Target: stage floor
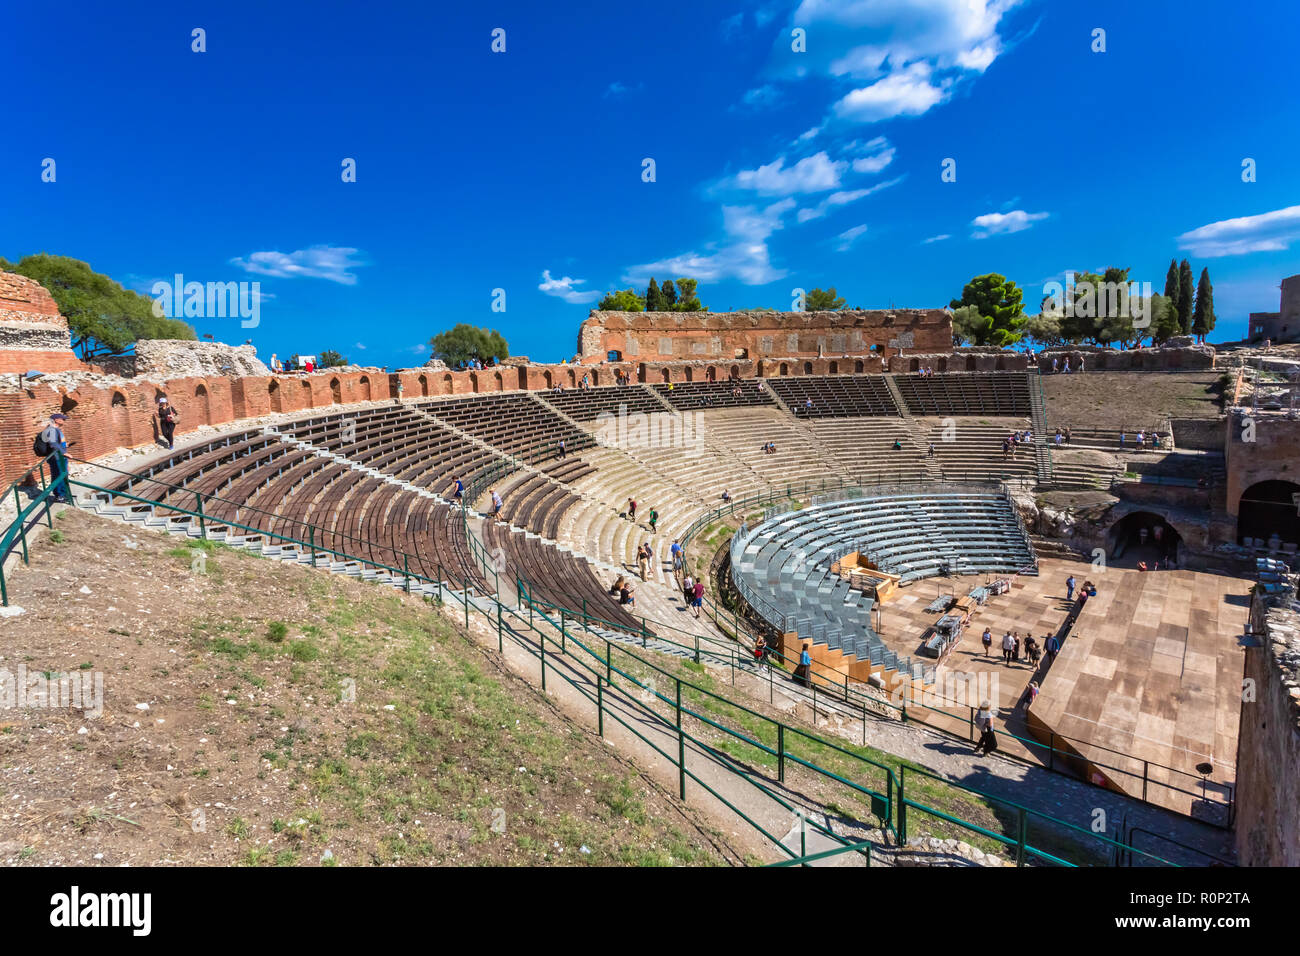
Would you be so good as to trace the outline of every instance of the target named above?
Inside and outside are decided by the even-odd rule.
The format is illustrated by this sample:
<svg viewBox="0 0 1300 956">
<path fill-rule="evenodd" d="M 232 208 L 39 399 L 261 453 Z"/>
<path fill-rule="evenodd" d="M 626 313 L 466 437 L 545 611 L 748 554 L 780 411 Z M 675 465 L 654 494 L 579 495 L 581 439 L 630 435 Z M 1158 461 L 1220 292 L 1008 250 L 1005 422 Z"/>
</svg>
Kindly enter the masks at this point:
<svg viewBox="0 0 1300 956">
<path fill-rule="evenodd" d="M 1209 811 L 1220 807 L 1234 778 L 1244 659 L 1242 642 L 1252 581 L 1190 570 L 1144 572 L 1051 558 L 1040 561 L 1040 575 L 1015 577 L 1011 590 L 977 609 L 958 644 L 938 671 L 997 674 L 999 728 L 1021 737 L 1044 737 L 1043 728 L 1067 740 L 1054 746 L 1081 754 L 1124 792 L 1195 814 L 1203 786 L 1196 765 L 1211 762 Z M 900 590 L 882 605 L 883 638 L 893 650 L 918 658 L 922 634 L 940 616 L 924 609 L 939 593 L 954 591 L 960 599 L 985 578 L 929 579 Z M 1058 633 L 1069 612 L 1064 583 L 1072 573 L 1079 584 L 1092 579 L 1099 593 L 1085 605 L 1053 665 L 1003 664 L 999 641 L 1006 630 L 1032 633 L 1041 646 L 1046 635 Z M 1041 691 L 1031 710 L 1038 733 L 1031 734 L 1024 700 L 1028 681 L 1038 680 Z M 979 637 L 985 627 L 991 628 L 995 646 L 986 658 Z M 1047 763 L 1043 750 L 1012 748 Z M 965 708 L 947 708 L 958 718 Z"/>
</svg>

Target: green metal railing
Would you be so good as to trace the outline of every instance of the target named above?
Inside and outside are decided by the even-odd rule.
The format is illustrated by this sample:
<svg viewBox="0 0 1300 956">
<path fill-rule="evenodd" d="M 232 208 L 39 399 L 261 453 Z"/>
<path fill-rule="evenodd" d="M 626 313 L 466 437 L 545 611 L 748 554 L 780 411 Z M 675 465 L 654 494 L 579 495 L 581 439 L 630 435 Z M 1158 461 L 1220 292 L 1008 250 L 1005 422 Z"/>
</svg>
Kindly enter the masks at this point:
<svg viewBox="0 0 1300 956">
<path fill-rule="evenodd" d="M 0 535 L 0 606 L 9 606 L 8 589 L 4 566 L 16 543 L 21 549 L 23 564 L 30 564 L 30 554 L 27 538 L 27 531 L 44 516 L 49 528 L 54 528 L 49 502 L 56 489 L 56 484 L 46 478 L 47 467 L 52 471 L 61 453 L 54 451 L 23 472 L 22 476 L 12 483 L 6 495 L 6 499 L 11 495 L 15 503 L 16 517 Z M 64 460 L 61 471 L 66 480 L 67 465 Z M 21 498 L 25 492 L 29 495 L 29 502 L 24 504 Z M 30 492 L 33 487 L 39 488 L 35 495 Z"/>
<path fill-rule="evenodd" d="M 886 832 L 905 832 L 907 806 L 920 812 L 942 812 L 909 798 L 906 806 L 904 780 L 888 767 L 806 731 L 763 714 L 675 674 L 601 635 L 603 653 L 589 645 L 574 632 L 575 623 L 590 641 L 594 617 L 585 613 L 575 618 L 569 610 L 532 599 L 530 587 L 522 579 L 518 582 L 519 604 L 514 608 L 506 607 L 495 593 L 485 595 L 486 609 L 473 607 L 474 584 L 466 580 L 462 593 L 467 627 L 473 610 L 479 610 L 497 631 L 500 650 L 507 630 L 516 644 L 525 645 L 541 660 L 541 680 L 545 689 L 547 644 L 559 645 L 560 655 L 595 679 L 594 692 L 563 673 L 559 675 L 595 703 L 600 727 L 609 715 L 679 768 L 680 792 L 684 799 L 688 779 L 710 793 L 797 862 L 811 862 L 828 854 L 803 859 L 687 767 L 686 741 L 736 777 L 757 788 L 797 817 L 802 812 L 754 774 L 754 770 L 713 743 L 685 730 L 684 717 L 724 740 L 749 747 L 776 760 L 778 784 L 784 782 L 788 765 L 800 766 L 828 783 L 845 788 L 868 807 Z M 200 537 L 207 537 L 215 525 L 312 550 L 312 565 L 319 568 L 321 555 L 385 572 L 408 591 L 414 581 L 434 585 L 440 601 L 448 579 L 439 566 L 439 578 L 431 579 L 410 571 L 281 534 L 227 520 L 206 518 L 202 506 L 204 497 L 195 491 L 198 508 L 192 511 L 124 492 L 111 490 L 68 477 L 69 486 L 158 507 L 197 521 Z M 673 708 L 672 720 L 651 706 L 644 708 L 661 725 L 674 728 L 679 743 L 676 760 L 603 704 L 604 687 L 616 687 L 616 677 L 646 691 L 645 679 L 630 672 L 632 666 L 663 678 L 676 691 L 671 698 L 651 686 L 648 700 Z M 828 750 L 867 774 L 881 774 L 881 785 L 872 787 L 826 768 L 796 752 L 800 741 L 811 748 Z M 7 553 L 16 538 L 24 539 L 25 521 L 44 504 L 53 491 L 53 484 L 46 483 L 0 537 L 0 553 Z M 721 718 L 706 712 L 711 705 L 737 712 L 766 729 L 765 736 L 777 738 L 774 746 L 762 734 L 746 733 L 729 726 Z M 869 853 L 863 845 L 845 840 L 811 820 L 809 824 L 844 846 L 835 852 Z M 537 635 L 535 646 L 529 643 L 515 627 L 505 627 L 507 616 Z M 1020 841 L 1020 854 L 1055 860 L 1051 854 Z M 717 649 L 696 645 L 699 655 L 722 658 Z M 977 830 L 979 825 L 948 814 L 952 822 Z M 1154 856 L 1118 842 L 1131 855 Z M 739 660 L 734 648 L 728 650 L 733 669 Z M 468 544 L 483 550 L 466 528 Z M 1002 800 L 971 788 L 962 788 L 989 799 Z M 615 667 L 616 652 L 629 660 Z M 691 706 L 688 695 L 700 701 L 699 710 Z M 552 662 L 551 674 L 561 673 Z"/>
</svg>

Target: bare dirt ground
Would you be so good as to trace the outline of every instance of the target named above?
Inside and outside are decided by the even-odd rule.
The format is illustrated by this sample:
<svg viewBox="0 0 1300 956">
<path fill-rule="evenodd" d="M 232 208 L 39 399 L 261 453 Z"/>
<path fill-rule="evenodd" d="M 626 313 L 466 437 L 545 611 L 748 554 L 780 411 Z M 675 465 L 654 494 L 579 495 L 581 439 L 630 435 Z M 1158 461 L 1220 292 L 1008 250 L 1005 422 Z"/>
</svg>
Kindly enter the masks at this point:
<svg viewBox="0 0 1300 956">
<path fill-rule="evenodd" d="M 557 710 L 419 600 L 383 588 L 210 545 L 196 559 L 194 543 L 64 508 L 49 534 L 33 548 L 31 566 L 10 573 L 11 602 L 24 612 L 0 620 L 0 670 L 28 672 L 29 683 L 58 672 L 103 677 L 103 714 L 92 718 L 79 707 L 24 706 L 0 709 L 0 862 L 10 865 L 700 864 L 734 861 L 740 856 L 714 828 Z"/>
<path fill-rule="evenodd" d="M 1078 429 L 1096 428 L 1133 430 L 1158 426 L 1170 417 L 1183 418 L 1216 418 L 1221 414 L 1218 385 L 1224 371 L 1207 370 L 1192 372 L 1088 372 L 1081 374 L 1043 375 L 1042 380 L 1049 428 L 1068 426 Z"/>
</svg>

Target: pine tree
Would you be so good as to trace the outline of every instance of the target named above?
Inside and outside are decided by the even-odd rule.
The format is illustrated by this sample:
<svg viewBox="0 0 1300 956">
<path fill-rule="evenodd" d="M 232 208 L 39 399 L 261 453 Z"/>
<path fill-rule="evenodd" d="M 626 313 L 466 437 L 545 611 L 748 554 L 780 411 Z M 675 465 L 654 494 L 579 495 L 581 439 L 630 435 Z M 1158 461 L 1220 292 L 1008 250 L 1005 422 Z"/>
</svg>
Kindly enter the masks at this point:
<svg viewBox="0 0 1300 956">
<path fill-rule="evenodd" d="M 1192 313 L 1194 302 L 1194 292 L 1192 270 L 1188 259 L 1183 259 L 1179 266 L 1179 292 L 1177 300 L 1180 328 L 1183 335 L 1191 334 L 1192 324 Z"/>
<path fill-rule="evenodd" d="M 1163 294 L 1177 310 L 1179 298 L 1179 272 L 1177 263 L 1175 259 L 1171 259 L 1170 265 L 1166 275 L 1165 285 Z"/>
<path fill-rule="evenodd" d="M 661 287 L 661 292 L 665 311 L 670 310 L 677 300 L 677 292 L 672 280 L 666 280 Z"/>
<path fill-rule="evenodd" d="M 652 277 L 649 282 L 645 298 L 646 307 L 646 311 L 651 312 L 667 311 L 662 293 L 654 277 Z"/>
<path fill-rule="evenodd" d="M 1197 287 L 1193 321 L 1191 330 L 1203 344 L 1208 333 L 1214 329 L 1216 318 L 1213 305 L 1213 291 L 1207 268 L 1203 268 Z"/>
</svg>

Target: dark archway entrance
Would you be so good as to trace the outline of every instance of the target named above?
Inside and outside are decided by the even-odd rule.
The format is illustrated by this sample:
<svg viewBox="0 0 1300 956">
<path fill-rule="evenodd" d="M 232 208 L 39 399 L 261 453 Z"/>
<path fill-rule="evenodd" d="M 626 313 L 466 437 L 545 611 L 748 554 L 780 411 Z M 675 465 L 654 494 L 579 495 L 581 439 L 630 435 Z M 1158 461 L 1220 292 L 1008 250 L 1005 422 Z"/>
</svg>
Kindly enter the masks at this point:
<svg viewBox="0 0 1300 956">
<path fill-rule="evenodd" d="M 1139 562 L 1145 562 L 1149 568 L 1154 568 L 1157 562 L 1163 565 L 1171 558 L 1177 565 L 1180 560 L 1179 546 L 1183 543 L 1181 535 L 1165 518 L 1157 513 L 1148 511 L 1137 511 L 1124 516 L 1113 525 L 1107 536 L 1107 563 L 1119 567 L 1137 567 Z"/>
<path fill-rule="evenodd" d="M 1255 483 L 1243 493 L 1238 506 L 1238 543 L 1244 543 L 1244 538 L 1250 538 L 1260 546 L 1270 548 L 1280 545 L 1300 543 L 1300 514 L 1293 496 L 1300 493 L 1300 485 L 1289 481 L 1272 480 Z"/>
</svg>

